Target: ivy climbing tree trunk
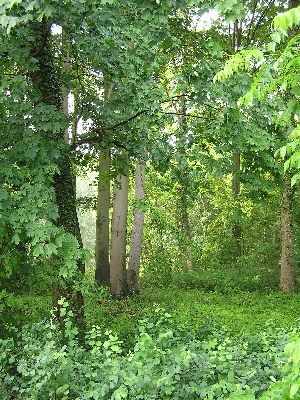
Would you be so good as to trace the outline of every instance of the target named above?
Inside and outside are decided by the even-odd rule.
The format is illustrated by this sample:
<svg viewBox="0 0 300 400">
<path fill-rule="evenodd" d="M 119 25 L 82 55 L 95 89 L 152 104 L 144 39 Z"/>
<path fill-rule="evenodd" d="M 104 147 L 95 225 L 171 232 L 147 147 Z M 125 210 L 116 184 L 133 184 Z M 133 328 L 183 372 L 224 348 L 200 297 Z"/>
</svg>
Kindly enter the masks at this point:
<svg viewBox="0 0 300 400">
<path fill-rule="evenodd" d="M 58 218 L 56 221 L 57 226 L 63 227 L 65 231 L 76 237 L 80 247 L 82 247 L 82 242 L 76 208 L 76 198 L 75 189 L 73 183 L 73 176 L 70 146 L 65 142 L 65 131 L 61 129 L 60 133 L 48 131 L 45 133 L 46 137 L 54 142 L 59 150 L 59 156 L 57 162 L 59 171 L 54 177 L 53 183 L 56 197 L 56 202 L 58 210 Z M 37 70 L 31 74 L 32 81 L 35 88 L 40 97 L 40 101 L 45 104 L 53 106 L 58 110 L 63 110 L 60 75 L 55 64 L 51 42 L 51 23 L 44 18 L 43 21 L 34 25 L 36 40 L 33 45 L 32 52 L 37 61 Z M 82 293 L 73 289 L 70 285 L 63 287 L 57 284 L 53 292 L 53 303 L 57 310 L 57 318 L 60 319 L 60 307 L 58 303 L 59 298 L 63 296 L 68 298 L 72 306 L 75 318 L 78 322 L 82 322 L 84 317 L 84 303 Z M 80 274 L 85 274 L 85 264 L 79 261 L 77 265 Z"/>
<path fill-rule="evenodd" d="M 111 227 L 111 245 L 110 268 L 110 287 L 112 296 L 116 298 L 120 298 L 128 293 L 126 265 L 126 242 L 128 202 L 128 177 L 124 175 L 118 175 L 115 181 L 114 189 L 113 202 L 112 229 Z"/>
<path fill-rule="evenodd" d="M 63 80 L 70 71 L 70 59 L 68 51 L 65 44 L 66 44 L 66 40 L 64 30 L 62 30 L 61 38 L 62 44 L 62 51 L 63 55 L 62 62 L 62 74 Z M 66 118 L 69 118 L 69 90 L 65 82 L 62 85 L 61 89 L 62 97 L 62 108 Z M 64 132 L 64 135 L 66 143 L 69 143 L 69 126 L 67 126 Z"/>
<path fill-rule="evenodd" d="M 290 292 L 295 291 L 294 266 L 293 241 L 293 237 L 291 223 L 291 188 L 289 176 L 285 176 L 282 198 L 281 213 L 281 249 L 280 272 L 280 287 L 283 291 Z"/>
<path fill-rule="evenodd" d="M 135 200 L 137 203 L 136 208 L 134 214 L 134 218 L 132 232 L 131 237 L 130 252 L 127 277 L 129 290 L 132 293 L 136 293 L 138 290 L 138 281 L 140 265 L 140 261 L 142 252 L 142 242 L 144 219 L 144 213 L 142 204 L 141 204 L 144 199 L 145 195 L 145 167 L 146 167 L 144 162 L 140 162 L 136 164 L 135 181 Z"/>
<path fill-rule="evenodd" d="M 110 151 L 107 147 L 100 150 L 99 161 L 99 171 L 98 184 L 97 205 L 96 228 L 95 262 L 96 260 L 95 280 L 100 283 L 105 283 L 109 284 L 110 280 L 109 246 L 109 220 L 110 198 Z"/>
</svg>

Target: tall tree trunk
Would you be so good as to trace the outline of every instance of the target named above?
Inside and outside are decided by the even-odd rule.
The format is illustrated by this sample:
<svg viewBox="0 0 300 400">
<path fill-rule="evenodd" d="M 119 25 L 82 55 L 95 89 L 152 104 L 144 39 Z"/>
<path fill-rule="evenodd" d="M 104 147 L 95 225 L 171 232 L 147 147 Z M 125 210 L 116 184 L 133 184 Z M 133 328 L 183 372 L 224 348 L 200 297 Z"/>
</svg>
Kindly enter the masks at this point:
<svg viewBox="0 0 300 400">
<path fill-rule="evenodd" d="M 119 175 L 116 179 L 114 187 L 113 206 L 111 237 L 111 246 L 110 269 L 110 287 L 112 296 L 118 298 L 128 294 L 128 289 L 126 271 L 126 237 L 128 202 L 128 177 L 124 175 Z"/>
<path fill-rule="evenodd" d="M 188 209 L 188 192 L 187 187 L 189 179 L 188 172 L 189 167 L 187 161 L 186 150 L 187 132 L 188 128 L 183 115 L 186 114 L 186 105 L 184 97 L 181 101 L 181 107 L 175 102 L 175 108 L 178 114 L 177 119 L 179 129 L 179 133 L 177 137 L 177 151 L 180 156 L 180 162 L 178 168 L 179 180 L 178 213 L 179 217 L 178 219 L 179 227 L 184 238 L 183 253 L 186 260 L 186 267 L 190 270 L 193 268 L 192 261 L 191 234 Z"/>
<path fill-rule="evenodd" d="M 283 191 L 282 195 L 281 214 L 281 248 L 280 271 L 280 287 L 283 291 L 287 292 L 291 292 L 295 290 L 294 265 L 293 239 L 293 235 L 291 223 L 291 183 L 289 175 L 286 175 L 284 179 Z M 290 10 L 291 9 L 298 6 L 298 0 L 289 0 L 288 6 Z M 290 30 L 289 35 L 290 37 L 298 33 L 298 27 L 294 27 L 296 28 Z"/>
<path fill-rule="evenodd" d="M 242 231 L 241 224 L 239 220 L 241 214 L 240 199 L 240 180 L 239 175 L 241 170 L 240 161 L 240 153 L 233 153 L 233 161 L 232 184 L 232 189 L 235 211 L 235 220 L 233 221 L 232 232 L 234 238 L 236 242 L 236 250 L 235 257 L 238 258 L 241 254 L 241 249 Z"/>
<path fill-rule="evenodd" d="M 62 73 L 63 79 L 70 71 L 70 59 L 68 51 L 66 51 L 66 48 L 65 43 L 66 43 L 64 30 L 62 30 L 61 41 L 62 39 L 62 50 L 63 54 L 62 65 Z M 62 96 L 62 108 L 66 118 L 69 118 L 69 90 L 65 82 L 62 86 L 61 90 Z M 69 143 L 69 126 L 67 126 L 64 132 L 64 135 L 66 143 Z"/>
<path fill-rule="evenodd" d="M 236 261 L 242 252 L 241 246 L 242 236 L 242 229 L 240 219 L 241 215 L 240 196 L 240 183 L 241 161 L 241 154 L 237 151 L 233 153 L 232 164 L 233 168 L 232 177 L 232 191 L 235 210 L 235 219 L 232 226 L 232 234 L 235 241 L 236 248 L 235 255 L 235 259 Z M 242 41 L 242 21 L 236 20 L 233 27 L 233 51 L 237 53 L 240 49 Z"/>
<path fill-rule="evenodd" d="M 281 249 L 280 272 L 280 287 L 283 291 L 290 292 L 295 291 L 294 266 L 293 241 L 293 237 L 291 223 L 291 191 L 290 180 L 288 176 L 286 176 L 284 182 L 283 192 L 282 196 L 281 215 Z"/>
<path fill-rule="evenodd" d="M 186 253 L 185 258 L 186 256 L 186 266 L 188 270 L 192 270 L 193 268 L 192 258 L 191 235 L 190 225 L 189 220 L 187 200 L 186 188 L 184 184 L 181 184 L 179 190 L 179 210 L 181 230 L 183 235 L 186 242 L 185 245 Z"/>
<path fill-rule="evenodd" d="M 135 181 L 135 199 L 137 203 L 138 203 L 134 213 L 134 219 L 132 232 L 131 237 L 130 252 L 128 268 L 127 276 L 129 291 L 132 293 L 136 293 L 138 290 L 138 281 L 140 265 L 140 261 L 142 252 L 142 240 L 144 220 L 144 212 L 142 208 L 140 203 L 144 200 L 145 194 L 145 168 L 146 166 L 144 162 L 141 162 L 136 164 Z"/>
<path fill-rule="evenodd" d="M 95 257 L 96 263 L 95 280 L 100 283 L 105 283 L 109 284 L 110 280 L 109 246 L 109 219 L 110 197 L 110 149 L 101 149 L 99 159 L 99 172 L 98 185 L 97 206 L 96 229 L 96 234 Z"/>
<path fill-rule="evenodd" d="M 56 222 L 56 226 L 63 227 L 65 231 L 76 237 L 80 246 L 82 247 L 82 243 L 75 202 L 76 196 L 73 181 L 72 165 L 70 148 L 65 141 L 65 132 L 63 129 L 59 134 L 50 132 L 46 132 L 47 138 L 55 141 L 60 150 L 60 155 L 57 161 L 59 172 L 54 177 L 54 186 L 59 217 Z M 62 110 L 62 100 L 61 85 L 58 72 L 56 68 L 51 46 L 51 24 L 45 19 L 40 23 L 35 24 L 35 33 L 37 39 L 33 46 L 32 52 L 37 61 L 38 69 L 31 74 L 32 80 L 36 89 L 40 94 L 41 101 L 46 104 L 54 106 L 58 110 Z M 82 322 L 84 315 L 84 305 L 82 293 L 78 291 L 74 291 L 72 287 L 63 288 L 57 286 L 53 293 L 53 299 L 54 305 L 57 309 L 57 318 L 60 318 L 58 299 L 62 296 L 68 297 L 72 305 L 75 318 L 78 322 Z M 77 266 L 80 273 L 84 274 L 85 270 L 85 266 L 82 262 L 78 262 Z"/>
<path fill-rule="evenodd" d="M 100 151 L 99 160 L 98 183 L 97 206 L 96 229 L 95 259 L 96 263 L 95 278 L 96 282 L 109 284 L 110 282 L 109 244 L 109 221 L 110 199 L 110 149 L 103 147 Z M 104 89 L 104 99 L 105 103 L 109 102 L 113 91 L 113 85 L 105 84 Z"/>
</svg>

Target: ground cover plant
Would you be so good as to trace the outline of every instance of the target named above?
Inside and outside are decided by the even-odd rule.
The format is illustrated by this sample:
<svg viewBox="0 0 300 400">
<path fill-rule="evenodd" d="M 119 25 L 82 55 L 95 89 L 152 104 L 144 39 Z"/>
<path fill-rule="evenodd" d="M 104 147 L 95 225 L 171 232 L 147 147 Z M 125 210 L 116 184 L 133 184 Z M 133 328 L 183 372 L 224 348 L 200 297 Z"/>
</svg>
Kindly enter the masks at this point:
<svg viewBox="0 0 300 400">
<path fill-rule="evenodd" d="M 22 332 L 15 332 L 13 338 L 1 341 L 1 374 L 2 396 L 18 398 L 42 399 L 157 399 L 161 398 L 184 399 L 217 399 L 228 398 L 232 394 L 237 392 L 250 393 L 250 389 L 258 395 L 264 392 L 272 382 L 282 377 L 282 367 L 286 362 L 283 350 L 290 337 L 291 332 L 283 329 L 269 329 L 256 334 L 239 336 L 230 338 L 226 331 L 213 329 L 199 333 L 197 338 L 182 327 L 173 329 L 170 326 L 170 315 L 158 308 L 150 315 L 137 324 L 134 339 L 129 342 L 123 342 L 111 331 L 104 331 L 94 325 L 86 334 L 83 346 L 78 339 L 78 331 L 71 321 L 72 313 L 68 311 L 67 304 L 62 301 L 61 311 L 67 315 L 63 329 L 53 322 L 41 323 L 25 327 Z"/>
</svg>

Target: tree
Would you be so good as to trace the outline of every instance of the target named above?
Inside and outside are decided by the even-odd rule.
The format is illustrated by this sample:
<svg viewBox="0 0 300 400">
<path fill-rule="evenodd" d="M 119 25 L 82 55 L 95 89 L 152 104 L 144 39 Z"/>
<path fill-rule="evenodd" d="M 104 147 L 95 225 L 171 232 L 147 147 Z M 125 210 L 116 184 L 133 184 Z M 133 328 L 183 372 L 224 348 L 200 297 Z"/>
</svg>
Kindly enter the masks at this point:
<svg viewBox="0 0 300 400">
<path fill-rule="evenodd" d="M 294 25 L 299 23 L 300 17 L 300 7 L 295 8 L 295 1 L 289 1 L 289 10 L 276 16 L 274 20 L 274 24 L 275 32 L 271 35 L 272 41 L 267 47 L 275 53 L 272 56 L 264 55 L 263 50 L 256 50 L 242 51 L 230 60 L 219 75 L 221 77 L 226 77 L 243 68 L 250 69 L 250 62 L 259 62 L 258 70 L 248 93 L 241 99 L 240 103 L 244 103 L 247 106 L 252 104 L 255 99 L 267 102 L 275 98 L 276 102 L 277 114 L 276 123 L 282 130 L 289 131 L 293 128 L 295 116 L 299 107 L 295 90 L 297 84 L 294 78 L 298 70 L 293 68 L 296 64 L 297 56 L 294 52 L 294 46 L 299 38 L 298 31 L 289 31 Z M 291 226 L 290 182 L 288 175 L 284 179 L 282 198 L 281 223 L 281 268 L 280 287 L 286 291 L 292 291 L 295 287 L 293 272 L 293 240 Z M 278 46 L 276 52 L 276 45 L 281 43 L 284 36 L 289 38 L 285 47 Z M 291 167 L 291 158 L 285 162 L 285 171 Z M 285 146 L 281 152 L 284 158 L 288 149 Z"/>
<path fill-rule="evenodd" d="M 110 147 L 103 147 L 100 149 L 99 162 L 97 204 L 96 231 L 96 242 L 95 251 L 96 265 L 95 278 L 97 282 L 109 284 L 110 282 L 110 274 L 109 251 L 110 246 L 109 233 L 109 221 L 110 199 Z M 104 101 L 109 101 L 113 90 L 112 86 L 106 86 L 104 89 Z"/>
<path fill-rule="evenodd" d="M 110 285 L 112 296 L 118 298 L 127 295 L 128 291 L 126 267 L 126 245 L 127 223 L 128 199 L 128 176 L 124 175 L 118 175 L 115 180 L 113 199 L 113 209 L 111 229 L 111 246 L 110 269 Z"/>
<path fill-rule="evenodd" d="M 135 203 L 134 218 L 131 236 L 130 251 L 127 275 L 128 286 L 130 293 L 137 293 L 138 289 L 138 281 L 140 266 L 142 250 L 142 242 L 144 219 L 143 202 L 145 195 L 145 172 L 146 166 L 144 161 L 138 161 L 136 165 L 135 178 Z"/>
</svg>

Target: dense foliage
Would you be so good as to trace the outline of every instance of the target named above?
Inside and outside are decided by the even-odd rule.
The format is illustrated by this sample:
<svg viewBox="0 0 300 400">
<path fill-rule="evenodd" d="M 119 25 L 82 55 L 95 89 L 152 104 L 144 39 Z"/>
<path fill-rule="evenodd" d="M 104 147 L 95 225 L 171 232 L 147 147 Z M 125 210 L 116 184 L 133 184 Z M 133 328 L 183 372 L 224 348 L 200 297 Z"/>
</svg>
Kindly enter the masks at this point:
<svg viewBox="0 0 300 400">
<path fill-rule="evenodd" d="M 25 328 L 21 333 L 15 333 L 15 338 L 1 341 L 1 374 L 2 396 L 32 399 L 160 399 L 199 399 L 229 398 L 232 393 L 263 393 L 272 381 L 278 380 L 282 375 L 281 368 L 286 362 L 283 353 L 283 348 L 289 338 L 288 332 L 276 330 L 233 338 L 228 337 L 225 331 L 199 331 L 198 338 L 194 338 L 182 329 L 171 330 L 170 326 L 169 315 L 157 308 L 152 316 L 140 321 L 136 329 L 135 337 L 129 347 L 110 331 L 103 332 L 96 326 L 86 333 L 85 346 L 81 346 L 78 341 L 76 328 L 72 324 L 71 319 L 67 318 L 62 332 L 54 322 L 42 323 Z M 61 310 L 70 316 L 70 312 L 64 303 Z M 291 343 L 288 348 L 290 353 L 294 354 L 294 348 Z"/>
<path fill-rule="evenodd" d="M 229 0 L 97 0 L 0 0 L 0 396 L 4 400 L 133 399 L 276 400 L 300 398 L 300 337 L 296 319 L 299 315 L 299 273 L 300 237 L 299 222 L 300 98 L 299 73 L 300 7 L 297 1 Z"/>
</svg>

